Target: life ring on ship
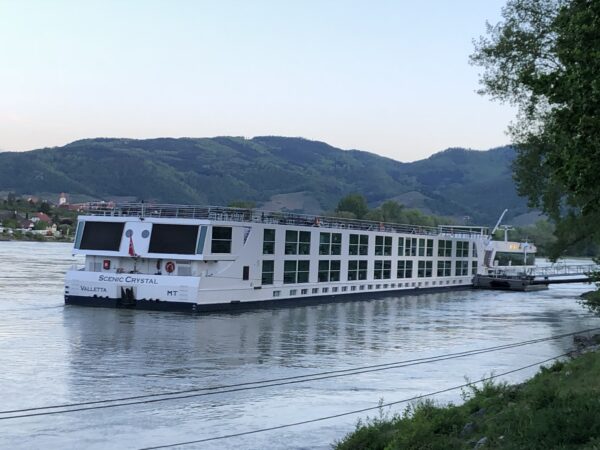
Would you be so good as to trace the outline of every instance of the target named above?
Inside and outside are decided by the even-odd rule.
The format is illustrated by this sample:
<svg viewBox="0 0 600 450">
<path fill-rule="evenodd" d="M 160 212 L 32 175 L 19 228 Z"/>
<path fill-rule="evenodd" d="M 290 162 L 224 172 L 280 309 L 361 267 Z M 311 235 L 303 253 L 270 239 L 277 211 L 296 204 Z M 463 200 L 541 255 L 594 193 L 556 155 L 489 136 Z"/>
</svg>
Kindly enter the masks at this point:
<svg viewBox="0 0 600 450">
<path fill-rule="evenodd" d="M 165 265 L 165 269 L 167 273 L 171 273 L 175 271 L 175 266 L 176 268 L 175 262 L 171 261 L 168 261 Z"/>
</svg>

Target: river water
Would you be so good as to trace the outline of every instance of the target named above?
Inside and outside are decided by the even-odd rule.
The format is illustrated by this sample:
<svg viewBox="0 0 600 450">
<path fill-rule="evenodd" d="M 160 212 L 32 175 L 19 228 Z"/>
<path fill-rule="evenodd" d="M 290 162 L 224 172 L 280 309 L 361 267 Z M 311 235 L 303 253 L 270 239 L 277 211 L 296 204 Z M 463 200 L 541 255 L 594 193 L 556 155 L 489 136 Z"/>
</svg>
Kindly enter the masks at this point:
<svg viewBox="0 0 600 450">
<path fill-rule="evenodd" d="M 199 316 L 171 313 L 87 308 L 63 305 L 63 272 L 74 262 L 70 244 L 46 243 L 0 242 L 0 407 L 2 411 L 68 403 L 92 401 L 256 381 L 386 363 L 529 340 L 600 326 L 600 319 L 593 317 L 578 302 L 578 297 L 591 287 L 585 284 L 557 285 L 544 292 L 522 293 L 468 290 L 325 305 Z M 137 449 L 237 433 L 316 418 L 377 405 L 380 399 L 389 402 L 462 384 L 466 378 L 476 380 L 493 372 L 500 373 L 564 353 L 572 347 L 572 337 L 508 350 L 433 363 L 310 382 L 128 406 L 0 421 L 0 448 L 38 448 Z M 184 448 L 301 449 L 326 448 L 352 430 L 367 413 L 287 428 L 180 447 Z M 537 371 L 533 368 L 502 377 L 509 382 L 520 382 Z M 459 390 L 434 397 L 440 402 L 460 401 Z M 401 412 L 406 405 L 397 405 L 389 413 Z"/>
</svg>

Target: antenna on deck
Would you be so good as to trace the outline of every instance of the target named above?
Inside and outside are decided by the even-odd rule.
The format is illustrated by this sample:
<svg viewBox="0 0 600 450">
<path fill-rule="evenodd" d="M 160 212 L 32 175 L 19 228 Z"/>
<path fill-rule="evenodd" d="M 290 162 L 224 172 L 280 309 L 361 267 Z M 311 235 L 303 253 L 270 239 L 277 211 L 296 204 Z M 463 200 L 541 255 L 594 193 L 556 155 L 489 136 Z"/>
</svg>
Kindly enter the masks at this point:
<svg viewBox="0 0 600 450">
<path fill-rule="evenodd" d="M 507 242 L 508 240 L 508 231 L 514 229 L 514 227 L 510 225 L 503 225 L 499 228 L 502 228 L 504 231 L 504 241 Z"/>
</svg>

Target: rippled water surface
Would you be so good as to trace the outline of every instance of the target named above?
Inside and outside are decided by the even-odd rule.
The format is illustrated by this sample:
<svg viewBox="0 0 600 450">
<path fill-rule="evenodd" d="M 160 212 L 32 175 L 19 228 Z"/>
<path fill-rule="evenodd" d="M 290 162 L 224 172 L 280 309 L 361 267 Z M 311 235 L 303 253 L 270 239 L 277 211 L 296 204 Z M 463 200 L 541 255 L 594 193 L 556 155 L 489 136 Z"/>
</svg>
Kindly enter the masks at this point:
<svg viewBox="0 0 600 450">
<path fill-rule="evenodd" d="M 511 293 L 470 290 L 293 308 L 201 316 L 170 313 L 87 308 L 63 305 L 63 273 L 74 261 L 69 244 L 0 242 L 0 407 L 1 411 L 242 383 L 384 363 L 511 343 L 600 326 L 600 322 L 577 303 L 579 295 L 591 288 L 586 284 L 558 285 L 536 293 Z M 0 448 L 115 448 L 134 449 L 213 437 L 306 420 L 377 405 L 380 398 L 390 402 L 464 383 L 464 376 L 475 379 L 530 364 L 569 351 L 573 340 L 569 338 L 491 353 L 434 363 L 323 380 L 159 402 L 0 421 Z M 183 448 L 329 448 L 330 444 L 352 430 L 360 414 L 300 426 L 187 446 Z M 535 367 L 503 377 L 515 383 L 534 374 Z M 459 400 L 459 392 L 455 391 L 436 397 L 439 401 Z M 404 404 L 391 411 L 402 411 Z"/>
</svg>

